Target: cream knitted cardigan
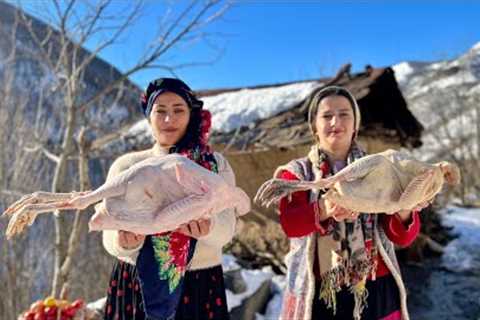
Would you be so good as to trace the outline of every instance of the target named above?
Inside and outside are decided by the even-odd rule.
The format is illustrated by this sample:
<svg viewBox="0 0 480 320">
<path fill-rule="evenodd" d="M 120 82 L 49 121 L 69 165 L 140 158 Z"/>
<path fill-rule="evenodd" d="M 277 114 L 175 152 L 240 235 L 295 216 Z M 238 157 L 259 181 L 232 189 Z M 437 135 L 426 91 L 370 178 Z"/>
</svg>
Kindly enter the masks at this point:
<svg viewBox="0 0 480 320">
<path fill-rule="evenodd" d="M 222 247 L 232 239 L 235 230 L 236 218 L 234 209 L 226 209 L 224 211 L 212 216 L 212 223 L 209 234 L 199 239 L 198 239 L 193 257 L 190 265 L 189 270 L 195 270 L 209 268 L 221 264 L 222 252 Z M 110 169 L 107 176 L 107 181 L 133 165 L 151 156 L 159 156 L 168 154 L 168 150 L 155 145 L 152 149 L 143 151 L 130 153 L 122 156 L 115 160 Z M 125 249 L 120 246 L 118 242 L 118 232 L 113 230 L 103 231 L 103 244 L 106 251 L 116 258 L 134 265 L 143 243 L 133 249 Z M 235 177 L 232 168 L 226 159 L 220 154 L 215 151 L 214 155 L 218 165 L 219 174 L 231 184 L 235 184 Z"/>
</svg>

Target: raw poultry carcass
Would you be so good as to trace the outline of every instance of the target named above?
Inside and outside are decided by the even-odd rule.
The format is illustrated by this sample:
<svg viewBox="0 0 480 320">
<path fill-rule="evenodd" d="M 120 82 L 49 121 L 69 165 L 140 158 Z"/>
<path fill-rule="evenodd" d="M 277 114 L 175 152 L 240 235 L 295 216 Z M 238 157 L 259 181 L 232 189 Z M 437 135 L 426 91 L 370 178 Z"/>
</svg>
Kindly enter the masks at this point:
<svg viewBox="0 0 480 320">
<path fill-rule="evenodd" d="M 89 226 L 90 230 L 122 230 L 134 232 L 140 234 L 154 234 L 176 229 L 180 225 L 207 215 L 217 213 L 227 208 L 235 208 L 237 215 L 246 214 L 250 209 L 250 199 L 243 190 L 228 183 L 219 175 L 210 171 L 181 155 L 173 154 L 161 157 L 152 157 L 136 164 L 93 191 L 80 193 L 56 193 L 38 192 L 24 197 L 12 205 L 5 211 L 4 215 L 11 216 L 7 229 L 6 235 L 8 239 L 21 232 L 27 225 L 31 225 L 38 214 L 60 209 L 83 209 L 102 200 L 108 213 L 98 212 L 90 219 Z"/>
<path fill-rule="evenodd" d="M 430 164 L 416 160 L 412 157 L 404 153 L 392 150 L 388 150 L 380 153 L 369 155 L 357 160 L 338 172 L 333 176 L 315 181 L 301 181 L 278 179 L 274 178 L 264 183 L 258 190 L 255 200 L 260 202 L 267 207 L 294 192 L 303 190 L 318 189 L 330 189 L 322 196 L 326 199 L 354 212 L 375 213 L 393 213 L 402 210 L 411 210 L 420 204 L 432 202 L 436 194 L 440 192 L 444 183 L 457 186 L 460 182 L 460 172 L 457 166 L 445 161 L 434 164 Z"/>
</svg>

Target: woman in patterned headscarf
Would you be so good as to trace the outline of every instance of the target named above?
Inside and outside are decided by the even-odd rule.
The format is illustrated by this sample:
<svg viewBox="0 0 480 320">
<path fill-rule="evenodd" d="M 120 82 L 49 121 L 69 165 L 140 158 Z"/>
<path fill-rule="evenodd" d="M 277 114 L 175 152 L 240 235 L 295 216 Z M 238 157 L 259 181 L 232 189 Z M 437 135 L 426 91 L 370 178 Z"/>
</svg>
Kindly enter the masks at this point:
<svg viewBox="0 0 480 320">
<path fill-rule="evenodd" d="M 282 319 L 369 319 L 373 320 L 386 319 L 408 319 L 405 288 L 400 273 L 394 250 L 394 243 L 401 246 L 409 245 L 417 236 L 420 226 L 418 211 L 410 212 L 399 212 L 392 215 L 351 212 L 322 198 L 322 192 L 318 190 L 295 192 L 290 199 L 283 198 L 280 203 L 280 220 L 283 229 L 291 241 L 291 249 L 286 259 L 288 269 L 282 314 Z M 313 93 L 307 103 L 309 114 L 309 124 L 316 141 L 307 157 L 294 160 L 276 170 L 275 177 L 292 180 L 305 180 L 309 181 L 332 175 L 365 154 L 355 141 L 360 127 L 360 111 L 356 101 L 352 94 L 343 87 L 329 86 Z"/>
<path fill-rule="evenodd" d="M 173 232 L 148 236 L 139 235 L 123 231 L 103 231 L 103 241 L 105 249 L 117 259 L 111 276 L 104 319 L 229 319 L 221 263 L 222 248 L 233 236 L 236 219 L 233 207 L 206 219 L 192 221 Z M 207 143 L 208 134 L 211 124 L 211 114 L 202 108 L 203 104 L 183 81 L 170 78 L 161 78 L 151 82 L 142 97 L 141 104 L 144 113 L 147 118 L 155 140 L 153 148 L 145 151 L 129 153 L 117 159 L 110 168 L 107 180 L 148 157 L 166 155 L 170 153 L 180 153 L 208 169 L 218 173 L 230 183 L 235 184 L 235 177 L 229 164 L 221 154 L 212 152 Z M 106 210 L 100 204 L 96 210 Z"/>
</svg>

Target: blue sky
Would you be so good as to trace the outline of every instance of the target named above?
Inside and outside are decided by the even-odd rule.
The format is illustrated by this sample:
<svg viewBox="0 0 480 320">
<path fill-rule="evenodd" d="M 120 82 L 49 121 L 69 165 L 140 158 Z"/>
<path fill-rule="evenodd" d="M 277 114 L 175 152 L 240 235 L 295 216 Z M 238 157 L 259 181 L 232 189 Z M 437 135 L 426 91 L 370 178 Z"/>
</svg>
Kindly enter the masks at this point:
<svg viewBox="0 0 480 320">
<path fill-rule="evenodd" d="M 480 40 L 480 1 L 359 1 L 237 1 L 220 22 L 209 27 L 208 31 L 228 34 L 217 40 L 216 45 L 223 49 L 220 59 L 213 65 L 194 67 L 178 71 L 178 75 L 195 89 L 246 86 L 301 80 L 333 75 L 343 63 L 352 62 L 354 71 L 362 70 L 367 63 L 376 66 L 387 66 L 403 61 L 433 61 L 453 58 L 464 52 Z M 164 7 L 157 1 L 146 1 L 145 12 L 121 43 L 102 53 L 102 57 L 122 70 L 128 67 L 131 57 L 139 53 L 157 26 L 157 22 L 164 12 Z M 199 43 L 176 51 L 174 61 L 205 61 L 218 54 L 205 44 Z M 164 70 L 148 70 L 134 75 L 131 79 L 143 88 L 152 78 L 169 75 Z"/>
</svg>

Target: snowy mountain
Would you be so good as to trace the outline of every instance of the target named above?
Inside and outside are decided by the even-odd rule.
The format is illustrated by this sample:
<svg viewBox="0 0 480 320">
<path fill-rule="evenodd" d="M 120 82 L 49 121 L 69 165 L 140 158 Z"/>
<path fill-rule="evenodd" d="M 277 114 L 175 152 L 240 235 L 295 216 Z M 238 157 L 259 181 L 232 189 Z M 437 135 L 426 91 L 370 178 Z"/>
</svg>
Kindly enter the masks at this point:
<svg viewBox="0 0 480 320">
<path fill-rule="evenodd" d="M 26 26 L 15 19 L 17 8 L 0 0 L 0 78 L 4 84 L 11 84 L 13 95 L 24 98 L 22 105 L 6 103 L 7 108 L 17 109 L 22 107 L 26 119 L 32 122 L 31 126 L 39 140 L 53 145 L 62 143 L 66 109 L 64 98 L 66 89 L 59 90 L 63 85 L 65 75 L 53 73 L 50 63 L 58 57 L 61 49 L 59 45 L 52 45 L 49 58 L 45 58 L 41 50 Z M 138 106 L 140 90 L 137 86 L 129 81 L 124 81 L 119 89 L 115 89 L 88 108 L 77 117 L 77 122 L 83 125 L 89 126 L 89 136 L 94 137 L 103 136 L 114 131 L 141 117 Z M 80 78 L 75 102 L 78 106 L 83 102 L 87 101 L 100 91 L 105 85 L 121 77 L 121 73 L 114 67 L 107 62 L 97 57 L 92 60 L 85 69 L 84 73 Z M 37 19 L 30 17 L 33 31 L 41 40 L 49 31 L 49 26 Z M 88 50 L 80 48 L 77 52 L 80 62 L 91 54 Z M 51 38 L 53 44 L 57 44 L 60 34 L 53 30 Z M 15 60 L 9 60 L 12 52 L 15 52 Z M 13 80 L 8 76 L 13 73 Z"/>
<path fill-rule="evenodd" d="M 423 142 L 423 147 L 415 151 L 416 155 L 426 160 L 428 159 L 457 157 L 478 157 L 478 145 L 480 114 L 479 106 L 480 98 L 480 42 L 456 59 L 431 63 L 421 62 L 403 62 L 393 66 L 395 75 L 410 109 L 420 122 L 424 125 L 426 129 L 422 138 Z"/>
</svg>

